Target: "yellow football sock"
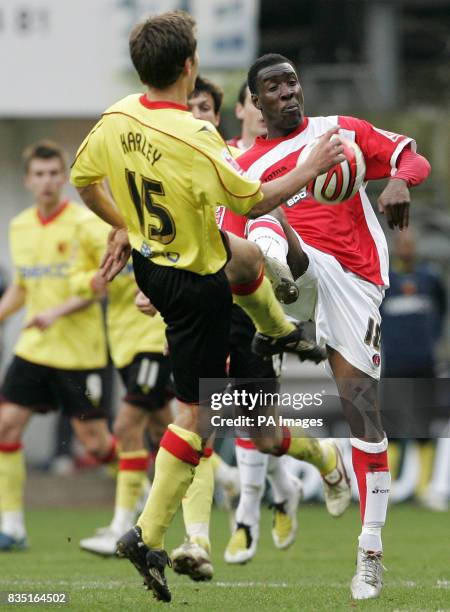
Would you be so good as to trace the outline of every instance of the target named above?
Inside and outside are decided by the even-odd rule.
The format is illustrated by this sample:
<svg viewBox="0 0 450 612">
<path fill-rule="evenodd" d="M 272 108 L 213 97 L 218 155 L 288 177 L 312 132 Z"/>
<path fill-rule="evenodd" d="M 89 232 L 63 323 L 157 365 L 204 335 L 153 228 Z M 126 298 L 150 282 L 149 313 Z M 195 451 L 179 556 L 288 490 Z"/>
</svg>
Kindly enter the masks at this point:
<svg viewBox="0 0 450 612">
<path fill-rule="evenodd" d="M 196 469 L 195 476 L 191 485 L 190 485 L 182 502 L 183 516 L 187 534 L 191 540 L 199 544 L 210 553 L 209 531 L 209 527 L 214 487 L 214 473 L 211 458 L 207 458 L 203 457 Z"/>
<path fill-rule="evenodd" d="M 433 441 L 429 442 L 424 442 L 417 445 L 419 450 L 420 464 L 418 483 L 416 487 L 416 494 L 419 496 L 424 493 L 429 482 L 432 474 L 435 451 L 435 445 Z"/>
<path fill-rule="evenodd" d="M 115 504 L 116 508 L 121 508 L 129 510 L 134 510 L 142 494 L 147 478 L 148 451 L 144 448 L 136 451 L 119 452 L 119 470 L 116 485 L 116 499 Z"/>
<path fill-rule="evenodd" d="M 234 302 L 240 306 L 253 321 L 255 326 L 259 332 L 274 338 L 286 336 L 295 329 L 295 325 L 288 321 L 280 304 L 276 298 L 269 280 L 265 276 L 263 281 L 255 291 L 246 295 L 241 295 L 233 294 Z"/>
<path fill-rule="evenodd" d="M 25 476 L 26 474 L 24 456 L 21 448 L 12 452 L 8 452 L 0 451 L 0 512 L 15 511 L 19 511 L 23 510 L 24 504 L 24 494 Z"/>
<path fill-rule="evenodd" d="M 388 463 L 392 479 L 396 479 L 398 476 L 400 471 L 401 455 L 402 454 L 400 446 L 398 442 L 389 441 L 388 450 L 387 448 L 388 458 Z"/>
<path fill-rule="evenodd" d="M 291 442 L 287 453 L 295 458 L 309 463 L 315 466 L 320 472 L 322 476 L 329 474 L 332 470 L 336 468 L 337 462 L 336 453 L 332 444 L 326 440 L 318 440 L 314 438 L 302 437 L 298 437 L 298 430 L 291 429 Z"/>
<path fill-rule="evenodd" d="M 145 544 L 151 548 L 164 548 L 164 536 L 170 523 L 179 507 L 184 496 L 195 475 L 195 468 L 192 464 L 182 460 L 161 446 L 158 452 L 155 463 L 155 474 L 150 494 L 143 511 L 137 522 L 142 531 L 142 537 Z M 168 426 L 168 430 L 189 444 L 194 451 L 201 452 L 201 439 L 199 435 L 172 424 Z M 164 445 L 164 436 L 161 444 Z"/>
</svg>

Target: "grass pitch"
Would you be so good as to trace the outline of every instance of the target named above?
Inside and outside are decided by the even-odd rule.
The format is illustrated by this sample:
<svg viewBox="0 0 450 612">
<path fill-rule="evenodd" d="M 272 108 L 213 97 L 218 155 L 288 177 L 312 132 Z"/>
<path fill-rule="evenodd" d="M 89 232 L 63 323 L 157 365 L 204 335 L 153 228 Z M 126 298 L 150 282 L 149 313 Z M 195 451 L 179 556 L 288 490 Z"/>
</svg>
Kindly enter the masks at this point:
<svg viewBox="0 0 450 612">
<path fill-rule="evenodd" d="M 214 511 L 212 523 L 213 558 L 215 574 L 212 583 L 196 583 L 166 570 L 173 597 L 172 604 L 157 603 L 144 588 L 137 573 L 127 560 L 105 559 L 80 551 L 78 540 L 93 533 L 94 529 L 109 522 L 111 512 L 98 510 L 37 510 L 28 512 L 27 519 L 31 549 L 25 552 L 3 553 L 0 558 L 0 591 L 68 592 L 71 602 L 64 606 L 39 604 L 39 610 L 66 609 L 72 611 L 84 610 L 137 611 L 153 609 L 223 611 L 247 610 L 284 612 L 293 611 L 387 610 L 392 611 L 450 611 L 450 518 L 448 513 L 437 514 L 412 506 L 394 507 L 390 509 L 388 524 L 384 532 L 385 558 L 385 587 L 381 599 L 367 602 L 353 602 L 350 597 L 349 582 L 353 574 L 359 519 L 355 505 L 340 519 L 330 519 L 323 506 L 305 505 L 299 513 L 300 530 L 297 542 L 288 551 L 279 551 L 273 546 L 270 533 L 271 515 L 268 509 L 263 510 L 259 550 L 254 560 L 244 566 L 228 566 L 223 560 L 223 552 L 229 536 L 228 515 L 221 511 Z M 167 539 L 167 547 L 169 551 L 183 540 L 182 522 L 178 515 Z M 0 606 L 6 609 L 30 609 L 31 605 Z"/>
</svg>

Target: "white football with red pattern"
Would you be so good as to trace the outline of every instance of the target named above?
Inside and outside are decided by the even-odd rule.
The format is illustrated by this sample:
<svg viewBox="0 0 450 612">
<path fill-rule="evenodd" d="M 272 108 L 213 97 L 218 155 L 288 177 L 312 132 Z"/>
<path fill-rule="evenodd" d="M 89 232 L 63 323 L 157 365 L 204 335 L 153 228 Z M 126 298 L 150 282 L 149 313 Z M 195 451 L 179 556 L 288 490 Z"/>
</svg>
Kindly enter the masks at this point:
<svg viewBox="0 0 450 612">
<path fill-rule="evenodd" d="M 354 142 L 339 135 L 332 135 L 331 140 L 339 138 L 344 146 L 344 154 L 346 159 L 333 167 L 326 173 L 319 175 L 307 185 L 307 189 L 311 194 L 314 199 L 323 204 L 338 204 L 351 198 L 358 192 L 364 181 L 366 169 L 364 157 L 358 145 Z M 317 139 L 303 148 L 298 158 L 297 165 L 301 165 L 308 157 L 313 147 L 317 145 Z"/>
</svg>

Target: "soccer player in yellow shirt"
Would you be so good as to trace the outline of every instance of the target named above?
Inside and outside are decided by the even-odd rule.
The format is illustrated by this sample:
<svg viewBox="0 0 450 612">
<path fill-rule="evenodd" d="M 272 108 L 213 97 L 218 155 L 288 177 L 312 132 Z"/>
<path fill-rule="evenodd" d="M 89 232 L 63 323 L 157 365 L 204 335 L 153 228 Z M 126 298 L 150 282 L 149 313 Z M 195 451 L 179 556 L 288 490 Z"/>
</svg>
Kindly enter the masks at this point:
<svg viewBox="0 0 450 612">
<path fill-rule="evenodd" d="M 0 550 L 26 548 L 23 495 L 25 476 L 25 467 L 22 449 L 22 435 L 33 413 L 60 408 L 70 415 L 75 432 L 87 450 L 101 460 L 110 460 L 114 454 L 114 442 L 107 425 L 103 395 L 104 373 L 107 357 L 100 304 L 72 295 L 70 285 L 70 273 L 76 234 L 93 215 L 89 211 L 61 197 L 63 187 L 67 179 L 64 156 L 58 145 L 43 141 L 25 151 L 25 183 L 37 202 L 16 216 L 10 224 L 10 249 L 15 271 L 14 281 L 0 300 L 0 322 L 25 305 L 26 322 L 15 348 L 13 359 L 6 374 L 1 393 L 3 402 L 0 411 L 0 507 L 1 517 Z"/>
<path fill-rule="evenodd" d="M 109 280 L 127 263 L 132 246 L 134 271 L 138 285 L 164 317 L 178 404 L 178 416 L 162 439 L 155 466 L 155 477 L 149 498 L 136 527 L 118 541 L 119 552 L 131 560 L 156 598 L 170 602 L 171 596 L 164 573 L 169 560 L 164 549 L 164 535 L 193 477 L 208 435 L 200 436 L 200 404 L 209 397 L 199 397 L 199 379 L 225 379 L 232 297 L 254 320 L 258 331 L 253 347 L 264 355 L 285 349 L 311 351 L 311 343 L 305 340 L 303 329 L 288 323 L 263 273 L 261 251 L 246 241 L 220 233 L 215 222 L 215 208 L 221 204 L 240 214 L 258 215 L 272 210 L 321 173 L 344 159 L 341 142 L 329 140 L 337 130 L 331 130 L 320 140 L 305 164 L 282 177 L 264 185 L 246 178 L 234 162 L 225 143 L 211 124 L 196 120 L 186 108 L 187 97 L 194 87 L 199 61 L 192 17 L 182 12 L 170 12 L 145 20 L 133 29 L 130 39 L 130 50 L 133 63 L 147 90 L 145 94 L 128 96 L 108 109 L 80 147 L 72 169 L 72 181 L 87 205 L 114 228 L 103 268 Z M 112 193 L 120 212 L 101 185 L 107 175 Z"/>
</svg>

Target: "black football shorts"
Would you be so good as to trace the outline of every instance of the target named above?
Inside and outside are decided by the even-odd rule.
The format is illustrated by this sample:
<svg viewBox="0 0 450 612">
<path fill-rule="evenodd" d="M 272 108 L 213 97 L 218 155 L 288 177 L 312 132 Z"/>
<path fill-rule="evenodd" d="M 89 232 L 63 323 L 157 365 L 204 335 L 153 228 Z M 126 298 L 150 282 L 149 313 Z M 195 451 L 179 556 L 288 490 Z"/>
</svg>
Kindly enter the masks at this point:
<svg viewBox="0 0 450 612">
<path fill-rule="evenodd" d="M 169 358 L 161 353 L 143 352 L 135 355 L 132 361 L 124 367 L 119 369 L 119 373 L 126 390 L 124 400 L 128 403 L 148 411 L 154 411 L 163 408 L 169 400 L 173 398 L 173 385 L 171 382 L 171 370 Z"/>
<path fill-rule="evenodd" d="M 223 269 L 213 274 L 203 276 L 189 271 L 168 266 L 157 265 L 134 249 L 132 256 L 136 281 L 141 291 L 146 295 L 161 314 L 166 324 L 166 333 L 175 394 L 179 400 L 188 403 L 198 403 L 200 399 L 199 379 L 222 379 L 226 378 L 226 362 L 229 349 L 229 341 L 232 301 L 231 289 Z"/>
<path fill-rule="evenodd" d="M 56 409 L 60 409 L 69 416 L 83 420 L 106 418 L 107 414 L 104 397 L 104 393 L 106 378 L 106 369 L 73 370 L 61 369 L 34 363 L 15 355 L 6 373 L 1 393 L 3 400 L 23 406 L 36 412 L 44 413 Z"/>
</svg>

